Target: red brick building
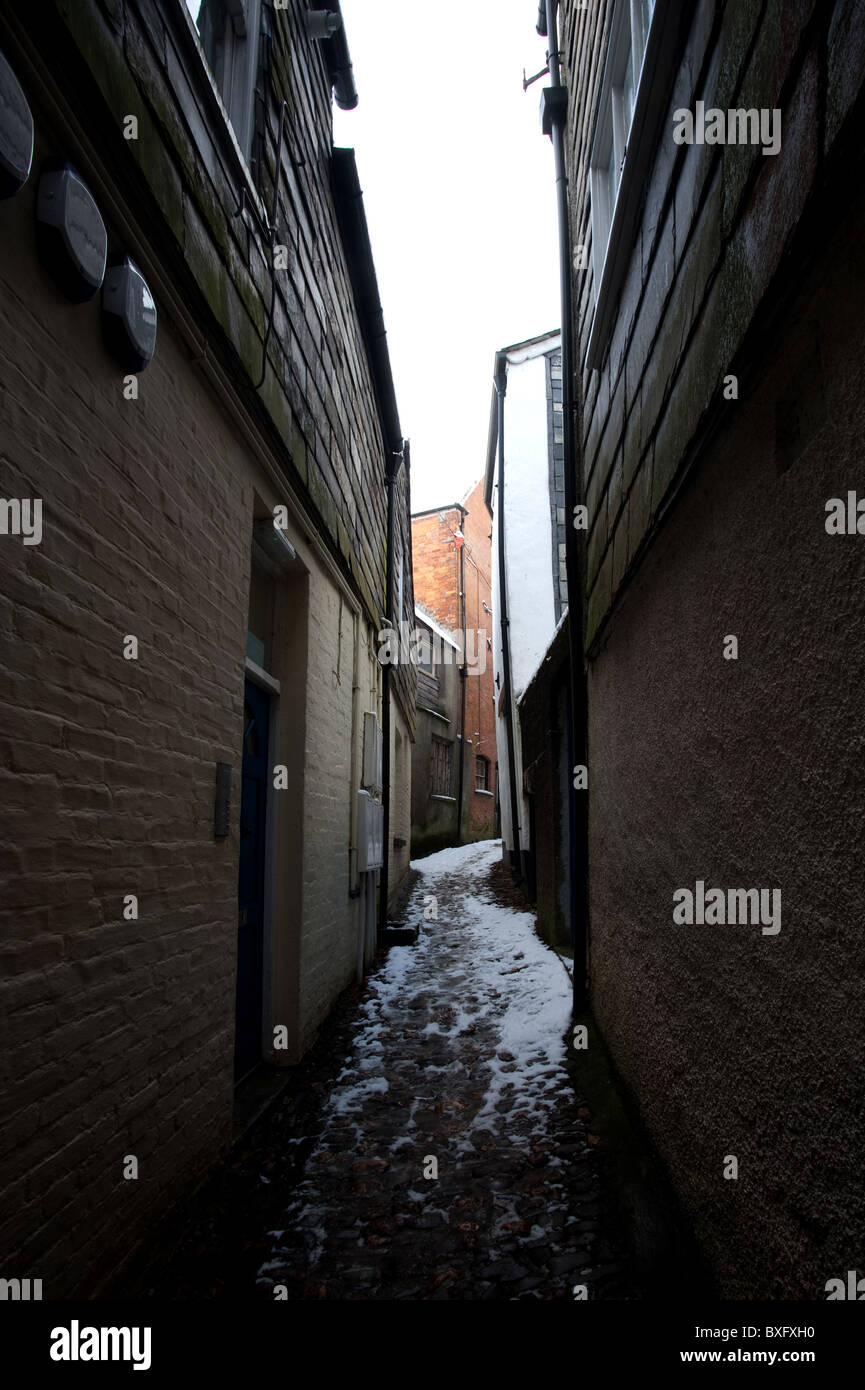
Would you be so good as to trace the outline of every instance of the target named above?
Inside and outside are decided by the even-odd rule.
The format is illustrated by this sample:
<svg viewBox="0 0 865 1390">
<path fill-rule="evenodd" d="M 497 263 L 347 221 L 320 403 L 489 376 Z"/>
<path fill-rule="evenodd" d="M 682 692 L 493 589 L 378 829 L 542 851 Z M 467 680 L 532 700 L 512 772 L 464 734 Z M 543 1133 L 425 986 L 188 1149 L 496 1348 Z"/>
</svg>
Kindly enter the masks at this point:
<svg viewBox="0 0 865 1390">
<path fill-rule="evenodd" d="M 465 841 L 493 837 L 497 824 L 497 774 L 491 641 L 491 551 L 492 521 L 483 497 L 483 478 L 457 504 L 412 515 L 414 589 L 416 600 L 449 631 L 459 635 L 465 625 L 466 634 L 464 803 L 459 839 Z M 461 564 L 464 569 L 465 614 L 461 597 Z M 427 770 L 419 764 L 413 778 L 426 776 Z"/>
</svg>

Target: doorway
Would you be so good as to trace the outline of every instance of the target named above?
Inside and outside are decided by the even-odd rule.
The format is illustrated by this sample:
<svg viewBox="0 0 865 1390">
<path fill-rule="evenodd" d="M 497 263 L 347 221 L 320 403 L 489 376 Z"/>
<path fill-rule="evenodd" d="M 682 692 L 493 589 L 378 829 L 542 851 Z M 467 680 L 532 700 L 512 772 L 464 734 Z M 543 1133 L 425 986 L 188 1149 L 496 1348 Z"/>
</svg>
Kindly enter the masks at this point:
<svg viewBox="0 0 865 1390">
<path fill-rule="evenodd" d="M 234 1078 L 236 1085 L 255 1069 L 262 1057 L 264 952 L 266 815 L 268 784 L 268 750 L 270 699 L 266 692 L 247 679 L 244 690 L 244 724 L 242 753 L 239 864 Z"/>
</svg>

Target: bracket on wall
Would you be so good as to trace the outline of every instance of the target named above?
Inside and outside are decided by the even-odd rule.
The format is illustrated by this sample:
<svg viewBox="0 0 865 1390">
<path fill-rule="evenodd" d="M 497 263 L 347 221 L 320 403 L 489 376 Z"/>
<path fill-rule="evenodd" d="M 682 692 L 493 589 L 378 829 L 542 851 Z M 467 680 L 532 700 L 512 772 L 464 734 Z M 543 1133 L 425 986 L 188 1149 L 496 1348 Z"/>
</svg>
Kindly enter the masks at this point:
<svg viewBox="0 0 865 1390">
<path fill-rule="evenodd" d="M 523 69 L 522 86 L 525 93 L 530 86 L 549 73 L 549 61 L 545 67 L 531 78 L 527 78 L 525 68 Z"/>
</svg>

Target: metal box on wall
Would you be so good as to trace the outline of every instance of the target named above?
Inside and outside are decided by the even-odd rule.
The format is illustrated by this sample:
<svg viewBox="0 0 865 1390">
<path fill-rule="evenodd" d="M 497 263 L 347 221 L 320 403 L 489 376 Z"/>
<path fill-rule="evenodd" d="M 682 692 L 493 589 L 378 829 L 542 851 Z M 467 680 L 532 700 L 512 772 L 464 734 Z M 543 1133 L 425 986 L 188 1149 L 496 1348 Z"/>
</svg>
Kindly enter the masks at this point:
<svg viewBox="0 0 865 1390">
<path fill-rule="evenodd" d="M 383 737 L 375 714 L 367 712 L 364 716 L 363 757 L 362 786 L 369 792 L 380 795 L 382 791 Z"/>
<path fill-rule="evenodd" d="M 358 836 L 358 872 L 366 872 L 381 868 L 383 863 L 384 831 L 384 806 L 363 789 L 357 792 L 358 802 L 357 832 Z"/>
</svg>

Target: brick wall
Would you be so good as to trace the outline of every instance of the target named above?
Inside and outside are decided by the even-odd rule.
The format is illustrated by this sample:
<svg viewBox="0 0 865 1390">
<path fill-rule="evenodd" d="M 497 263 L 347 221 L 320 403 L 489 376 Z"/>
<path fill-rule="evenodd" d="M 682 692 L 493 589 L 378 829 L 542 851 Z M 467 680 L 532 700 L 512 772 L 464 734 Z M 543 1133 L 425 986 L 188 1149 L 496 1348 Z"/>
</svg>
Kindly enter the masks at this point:
<svg viewBox="0 0 865 1390">
<path fill-rule="evenodd" d="M 415 592 L 418 602 L 450 632 L 459 633 L 462 622 L 460 595 L 460 557 L 452 537 L 462 528 L 465 539 L 466 629 L 476 636 L 467 640 L 469 660 L 478 649 L 478 640 L 485 651 L 486 670 L 481 674 L 468 671 L 466 693 L 466 753 L 463 840 L 491 837 L 494 828 L 496 747 L 494 725 L 492 652 L 486 645 L 487 635 L 491 636 L 491 616 L 484 607 L 491 608 L 491 518 L 484 501 L 482 479 L 464 499 L 465 519 L 459 505 L 412 517 Z M 480 754 L 490 759 L 490 797 L 476 791 L 474 758 Z M 479 640 L 476 635 L 479 629 L 483 635 Z"/>
<path fill-rule="evenodd" d="M 484 480 L 480 479 L 464 501 L 467 514 L 464 523 L 466 542 L 466 627 L 476 634 L 480 630 L 483 635 L 475 640 L 485 652 L 485 670 L 480 674 L 469 672 L 467 680 L 466 705 L 467 734 L 473 741 L 473 756 L 467 767 L 467 779 L 470 788 L 468 830 L 468 838 L 479 839 L 493 836 L 496 786 L 496 751 L 493 656 L 486 640 L 492 637 L 491 592 L 491 541 L 492 519 L 484 501 Z M 489 761 L 489 797 L 475 790 L 473 758 L 484 755 Z"/>
<path fill-rule="evenodd" d="M 356 677 L 364 708 L 381 712 L 376 636 L 385 593 L 385 448 L 361 326 L 337 227 L 329 176 L 330 91 L 320 54 L 303 36 L 301 6 L 278 13 L 265 170 L 274 164 L 277 86 L 291 101 L 277 228 L 289 247 L 289 270 L 279 281 L 264 387 L 256 392 L 271 285 L 255 220 L 235 215 L 245 173 L 206 79 L 180 4 L 127 0 L 38 3 L 0 16 L 0 43 L 31 103 L 38 132 L 33 174 L 21 194 L 0 204 L 4 330 L 0 353 L 2 495 L 44 498 L 44 537 L 37 547 L 0 537 L 2 678 L 2 935 L 4 1114 L 0 1183 L 6 1195 L 0 1237 L 3 1277 L 42 1277 L 46 1298 L 98 1293 L 231 1140 L 241 745 L 252 522 L 285 504 L 296 567 L 278 586 L 272 674 L 282 682 L 271 751 L 292 773 L 292 792 L 272 795 L 271 985 L 264 1020 L 289 1026 L 289 1050 L 270 1059 L 290 1063 L 304 1051 L 339 990 L 352 979 L 360 925 L 351 889 L 350 825 L 362 733 L 352 693 Z M 36 255 L 33 232 L 37 174 L 46 154 L 69 157 L 86 179 L 107 223 L 110 246 L 133 255 L 152 287 L 159 315 L 158 349 L 133 401 L 123 399 L 123 375 L 102 344 L 99 300 L 73 307 L 55 288 Z M 233 800 L 229 838 L 213 838 L 215 762 L 232 764 Z M 412 737 L 413 684 L 397 681 L 404 734 Z M 397 523 L 408 545 L 408 477 L 398 484 Z M 122 139 L 125 114 L 138 114 L 139 141 Z M 138 920 L 123 919 L 123 895 L 138 895 Z M 122 659 L 126 634 L 139 638 L 138 661 Z M 124 1155 L 138 1157 L 138 1180 L 123 1180 Z M 271 203 L 266 171 L 260 197 Z"/>
<path fill-rule="evenodd" d="M 438 511 L 412 517 L 412 543 L 415 599 L 450 632 L 457 631 L 461 623 L 459 588 L 459 555 L 453 540 L 455 533 L 460 529 L 462 518 L 458 507 L 447 507 Z"/>
<path fill-rule="evenodd" d="M 45 499 L 42 545 L 26 548 L 9 536 L 0 547 L 3 582 L 3 918 L 4 1264 L 44 1278 L 46 1298 L 79 1287 L 89 1293 L 94 1270 L 105 1260 L 120 1262 L 152 1217 L 229 1140 L 231 1116 L 237 869 L 237 817 L 229 841 L 212 838 L 215 761 L 238 762 L 251 500 L 241 449 L 166 317 L 160 324 L 159 351 L 135 402 L 123 402 L 121 377 L 101 346 L 97 306 L 72 308 L 49 283 L 33 255 L 32 190 L 2 207 L 3 285 L 10 311 L 0 354 L 4 428 L 3 490 Z M 139 660 L 123 660 L 124 635 L 139 636 Z M 140 1160 L 138 1182 L 121 1177 L 126 1153 Z M 138 895 L 138 921 L 123 920 L 125 894 Z M 40 149 L 58 147 L 54 132 L 40 122 Z"/>
</svg>

